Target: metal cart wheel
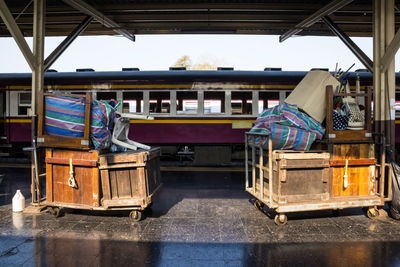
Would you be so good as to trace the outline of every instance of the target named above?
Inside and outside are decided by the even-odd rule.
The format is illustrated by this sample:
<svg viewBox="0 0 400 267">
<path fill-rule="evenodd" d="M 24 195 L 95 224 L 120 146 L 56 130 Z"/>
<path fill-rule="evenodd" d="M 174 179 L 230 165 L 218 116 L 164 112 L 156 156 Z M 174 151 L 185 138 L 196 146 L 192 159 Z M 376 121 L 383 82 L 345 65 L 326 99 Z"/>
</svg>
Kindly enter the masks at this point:
<svg viewBox="0 0 400 267">
<path fill-rule="evenodd" d="M 49 207 L 49 211 L 51 215 L 55 216 L 56 218 L 60 216 L 61 212 L 60 213 L 61 209 L 58 207 Z"/>
<path fill-rule="evenodd" d="M 379 211 L 373 207 L 371 208 L 369 208 L 367 212 L 367 214 L 368 218 L 373 219 L 374 219 L 379 216 Z"/>
<path fill-rule="evenodd" d="M 254 202 L 254 206 L 259 210 L 262 210 L 264 207 L 264 203 L 259 200 L 257 200 Z"/>
<path fill-rule="evenodd" d="M 142 218 L 142 216 L 143 212 L 138 210 L 134 210 L 130 212 L 129 216 L 131 221 L 133 222 L 137 222 L 141 220 Z"/>
<path fill-rule="evenodd" d="M 274 219 L 275 224 L 279 226 L 282 226 L 286 224 L 288 220 L 287 216 L 284 214 L 277 214 Z"/>
</svg>

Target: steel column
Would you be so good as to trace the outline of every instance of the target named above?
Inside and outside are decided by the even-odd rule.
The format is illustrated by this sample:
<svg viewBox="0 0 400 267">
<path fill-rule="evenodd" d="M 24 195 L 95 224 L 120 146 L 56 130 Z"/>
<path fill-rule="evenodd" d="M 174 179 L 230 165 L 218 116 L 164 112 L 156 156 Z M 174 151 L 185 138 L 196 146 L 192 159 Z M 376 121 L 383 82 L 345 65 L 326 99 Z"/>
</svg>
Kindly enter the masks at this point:
<svg viewBox="0 0 400 267">
<path fill-rule="evenodd" d="M 59 45 L 46 59 L 44 62 L 44 71 L 47 71 L 50 67 L 59 57 L 82 32 L 86 29 L 93 19 L 93 17 L 89 16 L 82 21 L 80 25 L 77 26 Z"/>
<path fill-rule="evenodd" d="M 35 0 L 34 3 L 33 40 L 33 55 L 35 60 L 35 64 L 32 73 L 32 98 L 31 105 L 32 127 L 32 140 L 34 149 L 32 153 L 32 166 L 31 170 L 32 184 L 31 183 L 32 191 L 32 203 L 39 204 L 41 199 L 38 171 L 37 156 L 35 147 L 36 147 L 37 116 L 38 106 L 38 100 L 39 92 L 43 90 L 44 80 L 44 56 L 45 22 L 45 0 Z"/>
<path fill-rule="evenodd" d="M 385 0 L 387 1 L 374 0 L 374 22 L 373 26 L 374 64 L 373 82 L 374 84 L 374 118 L 375 132 L 384 133 L 387 142 L 391 148 L 392 156 L 394 155 L 394 145 L 395 141 L 394 137 L 395 125 L 394 121 L 395 119 L 394 109 L 395 101 L 395 84 L 394 53 L 390 59 L 389 56 L 392 50 L 391 44 L 396 44 L 397 41 L 394 38 L 394 0 Z M 388 64 L 386 72 L 382 65 Z"/>
</svg>

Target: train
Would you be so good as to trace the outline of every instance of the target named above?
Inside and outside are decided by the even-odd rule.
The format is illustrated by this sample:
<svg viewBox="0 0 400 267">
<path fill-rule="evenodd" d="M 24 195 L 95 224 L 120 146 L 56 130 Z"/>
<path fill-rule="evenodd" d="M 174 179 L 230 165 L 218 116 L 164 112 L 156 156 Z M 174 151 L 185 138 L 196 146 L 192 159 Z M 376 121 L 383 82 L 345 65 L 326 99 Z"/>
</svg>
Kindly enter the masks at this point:
<svg viewBox="0 0 400 267">
<path fill-rule="evenodd" d="M 140 143 L 161 147 L 163 157 L 181 161 L 191 161 L 196 165 L 220 163 L 225 164 L 243 159 L 244 147 L 244 133 L 248 131 L 261 111 L 283 102 L 291 92 L 307 73 L 307 71 L 283 71 L 278 68 L 268 68 L 258 71 L 240 71 L 227 68 L 203 71 L 187 70 L 179 68 L 162 71 L 143 71 L 136 68 L 126 68 L 121 71 L 95 71 L 91 69 L 81 69 L 74 72 L 62 72 L 50 71 L 45 73 L 44 84 L 44 91 L 67 94 L 80 94 L 88 92 L 92 93 L 92 98 L 102 100 L 116 99 L 120 101 L 119 112 L 148 115 L 152 116 L 155 120 L 131 120 L 129 138 Z M 22 147 L 29 146 L 31 139 L 31 119 L 28 115 L 31 103 L 31 73 L 2 73 L 0 77 L 0 130 L 1 146 L 9 151 L 2 155 L 14 154 L 20 152 Z M 372 85 L 372 75 L 364 69 L 348 73 L 348 79 L 354 88 L 356 76 L 360 77 L 361 89 Z M 396 107 L 400 107 L 400 73 L 396 73 Z M 396 119 L 396 144 L 400 144 L 400 124 Z"/>
</svg>

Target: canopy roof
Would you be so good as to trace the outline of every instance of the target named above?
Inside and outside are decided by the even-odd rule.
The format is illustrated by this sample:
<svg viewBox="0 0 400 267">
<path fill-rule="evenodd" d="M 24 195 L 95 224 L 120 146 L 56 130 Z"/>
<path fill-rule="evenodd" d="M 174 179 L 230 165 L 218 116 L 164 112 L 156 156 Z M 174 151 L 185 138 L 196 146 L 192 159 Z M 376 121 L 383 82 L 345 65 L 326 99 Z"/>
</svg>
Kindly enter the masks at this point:
<svg viewBox="0 0 400 267">
<path fill-rule="evenodd" d="M 88 15 L 72 6 L 71 2 L 88 4 L 104 15 L 104 19 L 110 19 L 117 24 L 119 28 L 132 34 L 256 34 L 281 35 L 291 29 L 295 29 L 298 24 L 325 6 L 336 1 L 326 0 L 311 1 L 303 0 L 280 0 L 248 1 L 238 0 L 234 1 L 214 0 L 86 0 L 77 0 L 51 1 L 46 2 L 46 23 L 45 32 L 46 36 L 66 36 L 84 20 Z M 372 36 L 372 0 L 354 0 L 329 15 L 330 19 L 349 36 Z M 32 36 L 33 20 L 33 4 L 31 0 L 5 0 L 24 36 Z M 82 35 L 117 35 L 116 26 L 107 28 L 98 19 L 92 21 Z M 298 35 L 316 35 L 321 36 L 334 35 L 323 21 L 319 20 L 308 27 L 302 27 Z M 5 37 L 11 36 L 6 26 L 0 18 L 0 36 Z M 396 10 L 396 24 L 400 24 L 400 13 Z"/>
</svg>

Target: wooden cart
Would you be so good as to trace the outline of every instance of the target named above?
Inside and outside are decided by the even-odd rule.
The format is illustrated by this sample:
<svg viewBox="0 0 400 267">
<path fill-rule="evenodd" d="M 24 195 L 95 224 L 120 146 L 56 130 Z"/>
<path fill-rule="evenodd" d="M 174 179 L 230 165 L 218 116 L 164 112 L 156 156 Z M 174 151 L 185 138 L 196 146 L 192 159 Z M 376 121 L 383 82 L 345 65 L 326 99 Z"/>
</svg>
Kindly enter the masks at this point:
<svg viewBox="0 0 400 267">
<path fill-rule="evenodd" d="M 141 150 L 122 153 L 102 154 L 95 150 L 86 151 L 49 148 L 46 151 L 46 163 L 47 199 L 46 203 L 50 208 L 51 213 L 58 216 L 62 207 L 78 209 L 99 210 L 131 210 L 130 217 L 132 221 L 138 221 L 142 219 L 143 211 L 151 205 L 155 196 L 161 191 L 159 159 L 160 149 L 156 148 L 147 151 Z"/>
<path fill-rule="evenodd" d="M 285 151 L 273 150 L 271 136 L 250 133 L 246 133 L 245 140 L 246 154 L 246 190 L 258 199 L 255 203 L 258 208 L 264 204 L 276 210 L 275 223 L 279 225 L 287 222 L 286 213 L 304 211 L 358 207 L 369 207 L 367 214 L 370 219 L 379 215 L 376 206 L 383 206 L 386 201 L 391 201 L 392 195 L 391 166 L 385 162 L 384 152 L 378 163 L 375 151 L 375 146 L 371 130 L 371 88 L 367 87 L 363 93 L 335 93 L 331 85 L 326 87 L 326 131 L 324 140 L 318 145 L 320 151 Z M 333 109 L 333 101 L 334 97 L 345 97 L 364 98 L 365 112 L 363 128 L 355 130 L 334 130 L 332 113 Z M 248 146 L 251 146 L 251 162 L 248 161 Z M 249 179 L 249 164 L 251 168 L 252 180 Z"/>
<path fill-rule="evenodd" d="M 343 190 L 343 182 L 345 159 L 331 158 L 332 154 L 326 151 L 311 151 L 307 152 L 276 150 L 272 150 L 272 141 L 269 135 L 246 133 L 246 191 L 257 198 L 255 205 L 261 208 L 264 204 L 276 211 L 275 222 L 279 226 L 287 223 L 287 213 L 294 212 L 333 209 L 339 209 L 355 207 L 368 207 L 368 217 L 374 217 L 378 215 L 375 206 L 382 206 L 385 202 L 390 200 L 390 196 L 384 197 L 385 180 L 377 175 L 377 163 L 375 158 L 363 158 L 355 157 L 347 162 L 348 168 L 347 172 L 349 181 L 347 188 Z M 247 149 L 251 147 L 251 159 L 249 162 Z M 248 176 L 251 170 L 251 178 Z"/>
</svg>

